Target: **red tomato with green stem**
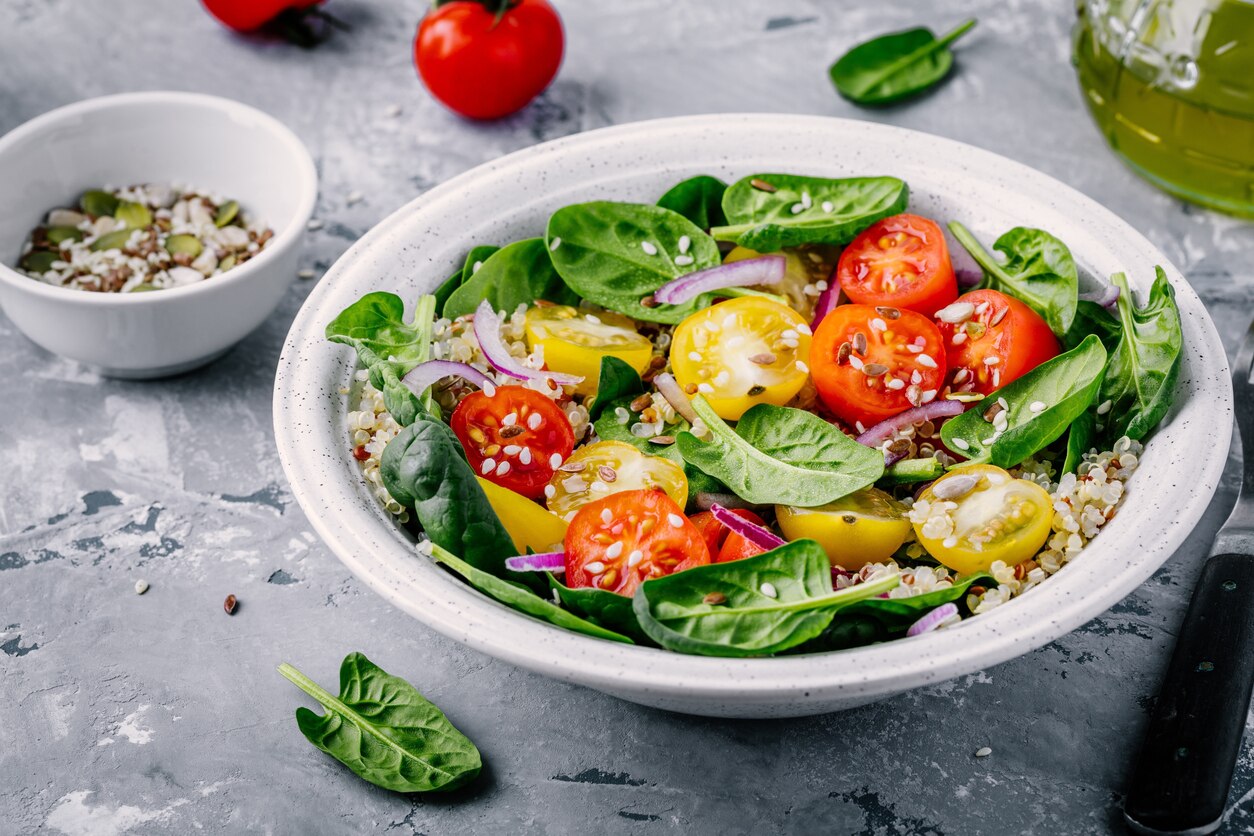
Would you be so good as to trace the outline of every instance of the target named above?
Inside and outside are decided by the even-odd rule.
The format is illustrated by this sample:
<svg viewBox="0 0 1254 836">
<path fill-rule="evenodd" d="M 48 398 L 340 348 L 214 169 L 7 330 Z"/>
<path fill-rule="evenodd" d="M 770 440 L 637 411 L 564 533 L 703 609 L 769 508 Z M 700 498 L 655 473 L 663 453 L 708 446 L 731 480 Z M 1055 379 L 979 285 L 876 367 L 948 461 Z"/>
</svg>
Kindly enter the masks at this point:
<svg viewBox="0 0 1254 836">
<path fill-rule="evenodd" d="M 564 49 L 564 33 L 559 15 L 547 0 L 447 0 L 437 4 L 421 21 L 414 44 L 416 68 L 429 91 L 448 108 L 471 119 L 495 119 L 521 110 L 550 84 L 560 67 Z"/>
<path fill-rule="evenodd" d="M 936 323 L 943 337 L 950 374 L 950 387 L 955 391 L 977 392 L 986 396 L 1061 353 L 1060 344 L 1045 320 L 1020 300 L 995 290 L 985 289 L 966 293 L 954 303 L 938 312 Z"/>
<path fill-rule="evenodd" d="M 472 393 L 459 403 L 450 420 L 450 426 L 465 450 L 469 464 L 477 474 L 494 483 L 532 499 L 541 497 L 557 466 L 573 453 L 574 431 L 564 412 L 551 399 L 536 391 L 521 386 L 507 385 L 496 388 L 492 397 L 483 392 Z"/>
<path fill-rule="evenodd" d="M 957 284 L 944 236 L 939 226 L 929 219 L 910 214 L 900 214 L 877 221 L 857 236 L 842 252 L 835 275 L 842 290 L 856 304 L 881 305 L 914 310 L 929 316 L 956 299 L 958 294 Z"/>
</svg>

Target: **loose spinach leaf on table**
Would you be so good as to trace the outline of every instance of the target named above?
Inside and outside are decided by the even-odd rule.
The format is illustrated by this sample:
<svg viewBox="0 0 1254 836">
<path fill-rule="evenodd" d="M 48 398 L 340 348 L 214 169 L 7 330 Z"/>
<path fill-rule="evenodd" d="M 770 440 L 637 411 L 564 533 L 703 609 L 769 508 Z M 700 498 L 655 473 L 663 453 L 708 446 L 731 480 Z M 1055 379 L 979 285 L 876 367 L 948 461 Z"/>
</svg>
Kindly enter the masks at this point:
<svg viewBox="0 0 1254 836">
<path fill-rule="evenodd" d="M 741 179 L 729 187 L 723 197 L 723 209 L 729 224 L 710 229 L 710 233 L 716 240 L 731 241 L 758 252 L 769 252 L 804 244 L 846 244 L 874 221 L 905 211 L 909 189 L 904 181 L 893 177 L 874 177 L 831 179 L 784 174 L 758 174 Z M 760 188 L 761 184 L 767 184 L 773 191 Z"/>
<path fill-rule="evenodd" d="M 568 305 L 578 304 L 579 299 L 566 285 L 554 269 L 543 239 L 532 238 L 510 244 L 493 253 L 482 261 L 480 268 L 467 277 L 463 272 L 463 283 L 452 294 L 444 306 L 443 316 L 453 318 L 473 313 L 482 300 L 487 299 L 496 311 L 512 314 L 520 305 L 533 305 L 537 299 Z"/>
<path fill-rule="evenodd" d="M 1094 401 L 1106 367 L 1107 354 L 1097 336 L 1091 334 L 1075 348 L 1044 363 L 991 394 L 970 409 L 946 422 L 941 429 L 942 440 L 950 450 L 960 450 L 970 461 L 988 463 L 1005 468 L 1013 467 L 1060 437 Z M 1005 399 L 1008 428 L 999 434 L 984 416 L 1001 399 Z"/>
<path fill-rule="evenodd" d="M 397 792 L 449 791 L 464 785 L 481 773 L 482 759 L 475 745 L 453 725 L 441 711 L 406 681 L 384 671 L 356 651 L 344 658 L 340 672 L 340 696 L 333 696 L 286 662 L 278 667 L 280 673 L 326 708 L 322 716 L 302 706 L 296 710 L 297 725 L 309 741 L 370 783 Z"/>
<path fill-rule="evenodd" d="M 955 221 L 948 224 L 951 233 L 979 264 L 986 276 L 982 285 L 1018 298 L 1040 315 L 1060 339 L 1066 335 L 1076 315 L 1079 282 L 1077 269 L 1069 249 L 1061 240 L 1042 230 L 1022 227 L 1013 228 L 998 238 L 992 247 L 1006 256 L 1004 265 L 987 251 L 962 224 Z"/>
<path fill-rule="evenodd" d="M 1156 267 L 1156 276 L 1144 307 L 1137 308 L 1125 275 L 1120 273 L 1111 278 L 1121 289 L 1118 308 L 1122 331 L 1096 398 L 1098 405 L 1111 404 L 1097 420 L 1104 425 L 1099 436 L 1108 450 L 1123 435 L 1140 440 L 1159 424 L 1170 408 L 1179 371 L 1182 351 L 1182 334 L 1179 312 L 1174 299 L 1174 291 L 1161 267 Z"/>
<path fill-rule="evenodd" d="M 755 504 L 779 504 L 810 507 L 826 504 L 874 483 L 884 472 L 883 452 L 858 443 L 821 418 L 806 411 L 760 403 L 744 413 L 734 430 L 724 423 L 700 395 L 692 402 L 698 416 L 709 429 L 713 440 L 704 443 L 690 432 L 679 432 L 676 443 L 684 460 L 728 486 L 738 497 Z"/>
<path fill-rule="evenodd" d="M 657 205 L 681 214 L 697 226 L 704 230 L 725 224 L 726 220 L 721 202 L 728 185 L 716 177 L 705 175 L 699 175 L 677 183 L 658 200 Z"/>
<path fill-rule="evenodd" d="M 428 359 L 435 306 L 435 296 L 420 296 L 412 325 L 403 320 L 404 302 L 392 293 L 374 292 L 366 295 L 340 313 L 325 329 L 328 340 L 354 347 L 362 366 L 368 370 L 372 385 L 383 393 L 385 406 L 394 419 L 403 426 L 412 423 L 423 409 L 421 400 L 400 380 L 408 371 Z"/>
<path fill-rule="evenodd" d="M 565 610 L 519 583 L 496 576 L 480 570 L 433 543 L 432 548 L 433 559 L 449 568 L 476 589 L 503 604 L 511 608 L 556 626 L 575 632 L 599 638 L 631 644 L 632 640 L 626 636 L 591 622 Z M 517 573 L 537 576 L 541 573 Z M 547 585 L 541 576 L 541 586 Z"/>
<path fill-rule="evenodd" d="M 736 657 L 769 655 L 800 645 L 821 633 L 831 622 L 834 614 L 844 606 L 888 591 L 899 583 L 899 575 L 892 575 L 836 592 L 832 590 L 831 565 L 825 551 L 813 540 L 798 540 L 759 555 L 735 561 L 701 566 L 644 582 L 637 591 L 632 605 L 643 629 L 655 642 L 670 650 L 704 655 Z"/>
<path fill-rule="evenodd" d="M 645 389 L 639 374 L 626 362 L 616 357 L 607 355 L 602 357 L 596 394 L 588 408 L 591 421 L 595 422 L 609 403 L 628 397 L 633 398 L 643 393 Z"/>
<path fill-rule="evenodd" d="M 717 245 L 705 232 L 679 213 L 658 206 L 600 201 L 567 206 L 554 213 L 548 221 L 546 240 L 552 264 L 565 283 L 580 296 L 602 306 L 643 321 L 676 324 L 710 302 L 704 294 L 684 304 L 647 306 L 641 303 L 665 283 L 688 273 L 716 266 L 722 262 Z M 681 252 L 680 238 L 688 238 L 687 252 Z"/>
<path fill-rule="evenodd" d="M 567 587 L 552 575 L 548 575 L 549 584 L 565 607 L 595 624 L 630 638 L 638 644 L 653 645 L 653 641 L 644 633 L 634 612 L 631 598 L 606 590 L 592 587 L 571 589 Z"/>
<path fill-rule="evenodd" d="M 929 29 L 920 27 L 883 35 L 853 47 L 830 67 L 829 76 L 840 95 L 859 105 L 883 105 L 892 103 L 927 90 L 942 80 L 951 70 L 954 58 L 949 46 L 976 25 L 976 19 L 970 19 L 939 39 Z"/>
</svg>

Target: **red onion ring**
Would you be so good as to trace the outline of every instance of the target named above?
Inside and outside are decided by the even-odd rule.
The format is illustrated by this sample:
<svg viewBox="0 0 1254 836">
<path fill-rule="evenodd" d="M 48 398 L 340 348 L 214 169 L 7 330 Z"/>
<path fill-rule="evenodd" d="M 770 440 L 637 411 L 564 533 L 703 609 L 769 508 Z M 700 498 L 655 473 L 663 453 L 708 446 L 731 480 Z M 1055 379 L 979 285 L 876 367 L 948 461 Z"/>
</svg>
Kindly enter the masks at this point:
<svg viewBox="0 0 1254 836">
<path fill-rule="evenodd" d="M 522 572 L 540 571 L 558 573 L 565 573 L 565 552 L 552 552 L 514 556 L 506 558 L 505 567 L 511 571 Z"/>
<path fill-rule="evenodd" d="M 560 385 L 575 385 L 583 381 L 584 377 L 527 368 L 509 353 L 501 336 L 503 320 L 495 311 L 489 301 L 485 300 L 479 304 L 474 315 L 473 329 L 475 337 L 486 360 L 497 372 L 519 380 L 550 380 Z"/>
<path fill-rule="evenodd" d="M 958 268 L 956 267 L 954 271 L 958 286 L 963 289 L 970 289 L 976 287 L 983 281 L 984 275 L 981 269 L 975 268 Z"/>
<path fill-rule="evenodd" d="M 868 429 L 856 438 L 858 443 L 875 448 L 892 437 L 899 429 L 925 421 L 956 416 L 965 410 L 965 405 L 959 401 L 943 400 L 936 400 L 918 407 L 912 408 L 884 420 Z"/>
<path fill-rule="evenodd" d="M 822 291 L 817 299 L 814 314 L 811 325 L 812 330 L 817 330 L 824 317 L 837 307 L 840 293 L 840 287 L 834 270 L 828 282 L 828 287 Z"/>
<path fill-rule="evenodd" d="M 688 397 L 670 373 L 663 373 L 655 376 L 653 381 L 659 391 L 676 412 L 692 425 L 696 425 L 698 417 Z"/>
<path fill-rule="evenodd" d="M 1095 302 L 1108 310 L 1113 309 L 1116 305 L 1121 293 L 1120 287 L 1113 284 L 1107 284 L 1102 291 L 1081 293 L 1079 295 L 1079 299 L 1087 301 Z"/>
<path fill-rule="evenodd" d="M 740 535 L 750 542 L 769 551 L 785 544 L 787 542 L 769 530 L 737 515 L 730 510 L 718 504 L 713 504 L 710 510 L 715 518 L 732 532 Z"/>
<path fill-rule="evenodd" d="M 482 389 L 490 379 L 482 372 L 467 364 L 455 361 L 433 360 L 422 363 L 415 367 L 402 378 L 402 382 L 417 395 L 421 396 L 425 390 L 439 380 L 452 376 L 457 376 Z"/>
<path fill-rule="evenodd" d="M 912 637 L 936 630 L 942 623 L 959 614 L 957 606 L 952 603 L 945 603 L 927 613 L 908 628 L 906 635 Z"/>
<path fill-rule="evenodd" d="M 777 284 L 784 278 L 786 270 L 786 258 L 780 255 L 767 255 L 728 263 L 686 274 L 661 286 L 652 296 L 657 302 L 665 304 L 681 304 L 689 301 L 704 293 L 726 288 Z"/>
</svg>

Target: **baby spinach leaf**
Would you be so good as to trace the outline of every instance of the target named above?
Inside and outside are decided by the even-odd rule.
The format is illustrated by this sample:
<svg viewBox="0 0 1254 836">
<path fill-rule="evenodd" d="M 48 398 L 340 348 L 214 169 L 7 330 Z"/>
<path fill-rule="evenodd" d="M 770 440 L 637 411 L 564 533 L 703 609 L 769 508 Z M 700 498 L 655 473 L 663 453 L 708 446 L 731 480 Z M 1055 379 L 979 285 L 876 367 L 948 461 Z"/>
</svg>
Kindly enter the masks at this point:
<svg viewBox="0 0 1254 836">
<path fill-rule="evenodd" d="M 578 633 L 618 642 L 633 643 L 627 636 L 593 623 L 565 610 L 520 584 L 480 570 L 433 543 L 432 548 L 432 557 L 464 579 L 474 588 L 511 608 L 556 626 Z M 539 573 L 517 573 L 535 575 Z"/>
<path fill-rule="evenodd" d="M 551 589 L 555 591 L 562 604 L 570 610 L 595 624 L 627 637 L 640 644 L 653 645 L 652 640 L 644 633 L 634 612 L 631 598 L 606 590 L 592 587 L 571 589 L 550 574 L 548 578 Z"/>
<path fill-rule="evenodd" d="M 1068 430 L 1065 456 L 1061 473 L 1075 473 L 1085 454 L 1091 450 L 1095 432 L 1095 425 L 1094 409 L 1090 408 L 1075 419 Z"/>
<path fill-rule="evenodd" d="M 904 181 L 893 177 L 873 177 L 830 179 L 784 174 L 758 174 L 741 179 L 729 187 L 723 197 L 723 209 L 729 224 L 710 229 L 710 234 L 719 241 L 733 241 L 757 252 L 770 252 L 803 244 L 846 244 L 874 221 L 905 211 L 909 189 Z"/>
<path fill-rule="evenodd" d="M 951 419 L 942 426 L 941 438 L 949 449 L 962 451 L 970 460 L 1008 468 L 1018 464 L 1061 436 L 1067 429 L 1093 402 L 1101 383 L 1108 356 L 1097 336 L 1090 335 L 1074 349 L 1048 361 L 996 391 L 962 414 Z M 1007 402 L 1007 429 L 999 434 L 984 416 L 1001 398 Z"/>
<path fill-rule="evenodd" d="M 1078 300 L 1075 317 L 1069 329 L 1061 338 L 1062 345 L 1067 351 L 1075 347 L 1089 334 L 1097 335 L 1108 352 L 1113 352 L 1119 341 L 1122 328 L 1118 319 L 1098 303 L 1088 300 Z"/>
<path fill-rule="evenodd" d="M 460 554 L 476 568 L 497 575 L 505 575 L 504 559 L 517 553 L 513 541 L 494 512 L 466 459 L 463 448 L 449 426 L 421 411 L 417 418 L 386 445 L 380 461 L 380 473 L 384 487 L 397 502 L 414 510 L 416 520 L 433 543 Z M 532 577 L 538 588 L 544 585 Z"/>
<path fill-rule="evenodd" d="M 578 304 L 578 297 L 568 288 L 554 269 L 543 239 L 532 238 L 510 244 L 488 256 L 476 272 L 471 261 L 469 275 L 463 270 L 463 282 L 451 295 L 443 308 L 443 316 L 453 318 L 472 313 L 483 299 L 487 299 L 495 310 L 511 314 L 521 305 L 533 305 L 538 298 L 561 304 Z"/>
<path fill-rule="evenodd" d="M 599 374 L 598 386 L 595 397 L 588 407 L 591 420 L 595 422 L 609 403 L 627 397 L 634 398 L 645 391 L 640 375 L 626 362 L 616 357 L 607 355 L 602 357 Z"/>
<path fill-rule="evenodd" d="M 473 780 L 482 770 L 481 756 L 472 742 L 450 723 L 445 715 L 404 679 L 386 673 L 360 653 L 346 655 L 340 669 L 340 697 L 333 696 L 289 664 L 281 664 L 278 669 L 282 675 L 322 705 L 327 713 L 320 715 L 303 706 L 296 710 L 297 725 L 309 741 L 370 783 L 397 792 L 451 791 Z"/>
<path fill-rule="evenodd" d="M 565 206 L 550 217 L 545 238 L 554 269 L 572 290 L 595 303 L 639 320 L 675 324 L 709 303 L 705 294 L 684 304 L 647 306 L 641 302 L 664 284 L 684 274 L 719 265 L 721 261 L 717 245 L 703 230 L 679 213 L 658 206 L 602 201 Z M 686 253 L 679 246 L 681 237 L 689 239 Z"/>
<path fill-rule="evenodd" d="M 1107 450 L 1123 435 L 1140 440 L 1159 424 L 1170 408 L 1181 361 L 1182 335 L 1179 312 L 1174 299 L 1174 291 L 1161 267 L 1156 267 L 1156 277 L 1144 307 L 1137 308 L 1125 275 L 1119 272 L 1111 280 L 1121 288 L 1118 309 L 1122 332 L 1096 399 L 1099 405 L 1111 404 L 1098 420 L 1104 424 L 1101 435 Z"/>
<path fill-rule="evenodd" d="M 448 299 L 452 294 L 461 284 L 462 272 L 460 269 L 453 273 L 433 291 L 433 295 L 436 301 L 436 310 L 442 312 Z"/>
<path fill-rule="evenodd" d="M 985 279 L 982 285 L 1018 298 L 1039 314 L 1059 338 L 1066 335 L 1076 315 L 1079 283 L 1077 269 L 1069 249 L 1061 240 L 1042 230 L 1022 227 L 1013 228 L 997 239 L 992 248 L 1007 256 L 1004 264 L 983 248 L 963 225 L 955 221 L 949 224 L 949 229 L 956 239 L 972 256 L 985 272 Z"/>
<path fill-rule="evenodd" d="M 705 175 L 699 175 L 680 182 L 670 189 L 658 200 L 657 205 L 682 215 L 703 230 L 726 223 L 726 217 L 723 212 L 721 202 L 728 185 L 716 177 Z"/>
<path fill-rule="evenodd" d="M 881 451 L 860 444 L 818 416 L 802 410 L 759 403 L 744 413 L 734 430 L 724 423 L 700 395 L 692 402 L 699 418 L 709 429 L 713 440 L 704 443 L 690 432 L 679 432 L 676 442 L 683 459 L 723 483 L 742 499 L 755 504 L 779 504 L 807 507 L 821 506 L 874 483 L 884 472 L 884 460 Z"/>
<path fill-rule="evenodd" d="M 830 624 L 835 613 L 845 605 L 886 592 L 900 583 L 897 574 L 833 592 L 830 563 L 824 550 L 813 540 L 798 540 L 762 554 L 740 560 L 697 567 L 644 582 L 637 591 L 632 605 L 643 630 L 664 648 L 681 652 L 726 657 L 765 656 L 795 647 L 817 636 Z"/>
<path fill-rule="evenodd" d="M 934 480 L 945 474 L 945 466 L 934 457 L 914 459 L 903 459 L 885 468 L 883 475 L 876 483 L 883 488 L 890 488 L 903 485 Z"/>
<path fill-rule="evenodd" d="M 948 47 L 976 25 L 976 19 L 970 19 L 938 40 L 929 29 L 920 27 L 883 35 L 853 47 L 831 66 L 829 72 L 833 84 L 842 96 L 859 105 L 886 105 L 925 91 L 938 83 L 950 72 L 954 58 Z"/>
</svg>

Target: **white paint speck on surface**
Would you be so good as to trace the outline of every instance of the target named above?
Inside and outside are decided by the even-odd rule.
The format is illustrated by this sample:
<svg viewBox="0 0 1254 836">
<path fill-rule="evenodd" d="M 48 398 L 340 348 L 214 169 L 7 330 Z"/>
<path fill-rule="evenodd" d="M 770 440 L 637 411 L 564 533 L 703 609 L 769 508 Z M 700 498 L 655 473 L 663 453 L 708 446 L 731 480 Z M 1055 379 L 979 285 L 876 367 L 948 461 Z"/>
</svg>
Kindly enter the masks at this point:
<svg viewBox="0 0 1254 836">
<path fill-rule="evenodd" d="M 167 822 L 175 809 L 189 803 L 187 799 L 178 799 L 161 808 L 148 809 L 126 804 L 111 806 L 103 802 L 92 806 L 86 800 L 93 794 L 93 790 L 77 790 L 60 797 L 43 823 L 47 828 L 69 836 L 119 836 L 125 833 L 138 832 L 137 828 L 145 824 Z"/>
<path fill-rule="evenodd" d="M 119 724 L 116 731 L 116 736 L 136 745 L 144 745 L 149 743 L 153 738 L 154 733 L 152 729 L 144 727 L 141 723 L 141 718 L 151 706 L 147 704 L 141 704 L 138 709 L 125 717 Z"/>
</svg>

